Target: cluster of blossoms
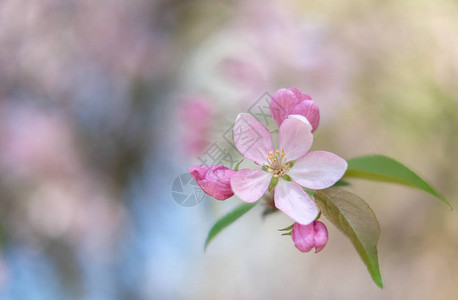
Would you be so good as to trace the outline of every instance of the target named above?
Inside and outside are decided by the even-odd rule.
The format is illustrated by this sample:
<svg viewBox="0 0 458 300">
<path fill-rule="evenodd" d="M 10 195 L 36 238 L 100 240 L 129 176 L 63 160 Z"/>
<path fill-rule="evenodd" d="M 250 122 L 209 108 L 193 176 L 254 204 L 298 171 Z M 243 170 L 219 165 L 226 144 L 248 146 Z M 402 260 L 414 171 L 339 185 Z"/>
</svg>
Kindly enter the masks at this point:
<svg viewBox="0 0 458 300">
<path fill-rule="evenodd" d="M 295 88 L 278 90 L 273 96 L 270 105 L 271 116 L 279 128 L 278 133 L 278 148 L 274 148 L 272 137 L 267 127 L 250 114 L 244 113 L 239 114 L 234 125 L 234 143 L 241 154 L 261 167 L 256 170 L 247 169 L 233 170 L 223 166 L 207 165 L 192 166 L 189 171 L 201 188 L 208 194 L 219 200 L 225 200 L 235 195 L 245 202 L 252 203 L 260 199 L 268 190 L 273 194 L 275 207 L 295 221 L 292 227 L 291 236 L 297 248 L 303 252 L 307 252 L 314 248 L 317 253 L 324 247 L 328 239 L 328 233 L 324 224 L 317 220 L 319 213 L 318 209 L 306 190 L 319 190 L 333 186 L 344 174 L 347 168 L 347 162 L 335 154 L 324 151 L 309 151 L 313 142 L 313 133 L 319 124 L 320 116 L 318 107 L 310 97 Z M 245 139 L 257 141 L 253 144 L 247 144 L 244 140 L 235 138 L 237 132 L 245 132 Z"/>
</svg>

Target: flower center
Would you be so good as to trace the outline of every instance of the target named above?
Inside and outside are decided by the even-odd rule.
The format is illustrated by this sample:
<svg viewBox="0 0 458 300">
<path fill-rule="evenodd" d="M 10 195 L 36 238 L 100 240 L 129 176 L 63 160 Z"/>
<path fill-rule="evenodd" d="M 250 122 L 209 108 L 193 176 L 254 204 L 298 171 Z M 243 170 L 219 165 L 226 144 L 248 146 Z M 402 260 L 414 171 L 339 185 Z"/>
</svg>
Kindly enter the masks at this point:
<svg viewBox="0 0 458 300">
<path fill-rule="evenodd" d="M 267 169 L 268 172 L 273 173 L 274 178 L 275 177 L 280 177 L 286 174 L 287 171 L 289 171 L 290 167 L 283 149 L 280 153 L 280 150 L 276 150 L 275 153 L 272 151 L 269 152 L 269 155 L 266 155 L 267 163 L 264 163 L 264 165 Z"/>
</svg>

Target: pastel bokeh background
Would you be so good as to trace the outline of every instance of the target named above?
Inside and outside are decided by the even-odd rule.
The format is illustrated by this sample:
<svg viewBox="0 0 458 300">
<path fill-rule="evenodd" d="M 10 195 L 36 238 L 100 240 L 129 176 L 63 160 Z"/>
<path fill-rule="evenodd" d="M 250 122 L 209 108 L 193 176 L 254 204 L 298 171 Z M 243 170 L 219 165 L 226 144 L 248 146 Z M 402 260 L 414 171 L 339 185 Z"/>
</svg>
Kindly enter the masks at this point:
<svg viewBox="0 0 458 300">
<path fill-rule="evenodd" d="M 223 202 L 207 198 L 192 207 L 177 204 L 172 193 L 174 180 L 200 159 L 207 148 L 223 138 L 238 112 L 247 111 L 259 98 L 280 88 L 294 86 L 311 95 L 322 111 L 313 149 L 332 151 L 347 159 L 359 155 L 379 153 L 394 157 L 425 177 L 456 206 L 458 174 L 458 2 L 449 0 L 429 1 L 250 1 L 74 0 L 2 0 L 0 10 L 0 299 L 375 299 L 456 299 L 458 295 L 458 218 L 444 205 L 424 193 L 394 185 L 355 181 L 350 188 L 369 203 L 377 215 L 382 228 L 379 256 L 385 289 L 377 289 L 349 241 L 327 221 L 330 237 L 327 247 L 318 254 L 297 252 L 290 238 L 281 236 L 277 230 L 292 223 L 285 215 L 277 214 L 261 219 L 261 204 L 216 238 L 204 254 L 202 245 L 214 220 L 241 201 L 233 198 Z"/>
</svg>

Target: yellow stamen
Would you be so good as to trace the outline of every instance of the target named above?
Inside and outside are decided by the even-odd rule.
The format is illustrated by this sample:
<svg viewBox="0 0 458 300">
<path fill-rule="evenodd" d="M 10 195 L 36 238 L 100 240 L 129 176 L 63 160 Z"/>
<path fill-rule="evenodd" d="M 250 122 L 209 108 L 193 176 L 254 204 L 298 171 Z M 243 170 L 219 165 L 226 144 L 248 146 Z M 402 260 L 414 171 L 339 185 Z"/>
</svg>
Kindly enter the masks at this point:
<svg viewBox="0 0 458 300">
<path fill-rule="evenodd" d="M 275 177 L 280 177 L 284 175 L 290 170 L 289 163 L 287 160 L 286 155 L 283 149 L 281 151 L 279 150 L 275 150 L 275 156 L 273 151 L 269 151 L 269 155 L 266 156 L 267 162 L 265 165 L 269 173 L 273 173 L 274 178 Z"/>
</svg>

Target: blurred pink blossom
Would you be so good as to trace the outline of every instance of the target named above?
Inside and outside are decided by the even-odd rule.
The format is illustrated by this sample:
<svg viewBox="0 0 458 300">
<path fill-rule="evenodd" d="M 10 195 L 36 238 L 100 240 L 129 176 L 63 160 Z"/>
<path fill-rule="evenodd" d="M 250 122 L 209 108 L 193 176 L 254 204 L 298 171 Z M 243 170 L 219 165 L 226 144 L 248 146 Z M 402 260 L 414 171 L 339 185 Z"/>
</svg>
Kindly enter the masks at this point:
<svg viewBox="0 0 458 300">
<path fill-rule="evenodd" d="M 185 131 L 183 135 L 184 143 L 184 149 L 189 156 L 196 156 L 201 154 L 203 150 L 207 147 L 210 139 L 210 132 L 213 121 L 212 106 L 210 101 L 204 96 L 193 96 L 184 101 L 184 102 L 180 107 L 180 114 L 183 124 L 182 124 Z"/>
<path fill-rule="evenodd" d="M 0 171 L 6 181 L 20 192 L 20 198 L 28 200 L 14 202 L 14 206 L 21 208 L 12 210 L 10 221 L 21 239 L 29 241 L 37 241 L 37 236 L 46 239 L 60 239 L 71 245 L 76 245 L 96 255 L 106 255 L 117 238 L 121 224 L 125 221 L 123 208 L 115 198 L 114 188 L 97 176 L 96 171 L 85 162 L 78 146 L 76 130 L 63 112 L 42 110 L 30 105 L 1 105 L 0 113 Z"/>
<path fill-rule="evenodd" d="M 70 0 L 64 2 L 57 0 L 33 1 L 25 5 L 23 1 L 5 0 L 0 2 L 0 45 L 3 50 L 0 56 L 0 76 L 3 80 L 2 84 L 27 77 L 26 83 L 29 88 L 33 88 L 55 99 L 62 101 L 74 100 L 75 93 L 80 92 L 86 82 L 80 77 L 107 74 L 111 81 L 115 81 L 117 89 L 122 89 L 135 78 L 153 78 L 167 72 L 173 64 L 172 54 L 174 50 L 169 44 L 169 40 L 159 33 L 150 21 L 150 15 L 155 13 L 160 3 L 140 0 L 125 2 L 106 0 L 96 1 L 84 0 L 80 1 Z"/>
<path fill-rule="evenodd" d="M 327 24 L 310 18 L 299 18 L 283 4 L 272 2 L 262 2 L 258 0 L 252 0 L 237 3 L 235 16 L 227 25 L 210 37 L 194 55 L 190 57 L 189 64 L 185 73 L 185 85 L 200 90 L 208 91 L 220 111 L 246 110 L 265 92 L 277 87 L 285 85 L 306 88 L 315 101 L 320 104 L 320 109 L 328 114 L 335 112 L 349 99 L 348 91 L 352 84 L 353 70 L 348 68 L 349 59 L 336 38 L 331 35 Z"/>
<path fill-rule="evenodd" d="M 6 173 L 16 176 L 42 178 L 69 176 L 75 175 L 79 170 L 77 146 L 73 138 L 74 134 L 71 124 L 60 115 L 52 112 L 45 112 L 28 106 L 14 107 L 6 105 L 0 108 L 0 116 L 3 116 L 0 121 L 0 130 L 2 134 L 0 137 L 0 142 L 2 146 L 0 150 L 0 167 L 6 168 L 9 172 Z"/>
</svg>

